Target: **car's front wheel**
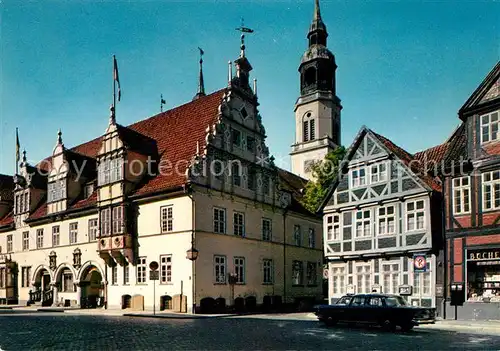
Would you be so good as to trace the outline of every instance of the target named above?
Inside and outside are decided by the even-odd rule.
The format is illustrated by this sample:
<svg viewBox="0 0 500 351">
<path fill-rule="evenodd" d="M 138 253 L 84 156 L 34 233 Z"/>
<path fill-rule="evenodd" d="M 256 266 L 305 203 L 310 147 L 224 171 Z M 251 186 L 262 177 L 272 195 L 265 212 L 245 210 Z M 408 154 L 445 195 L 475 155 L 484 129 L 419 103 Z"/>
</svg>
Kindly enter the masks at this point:
<svg viewBox="0 0 500 351">
<path fill-rule="evenodd" d="M 333 317 L 329 317 L 325 319 L 324 322 L 326 326 L 332 326 L 336 325 L 338 321 L 332 318 Z"/>
<path fill-rule="evenodd" d="M 381 320 L 380 324 L 382 328 L 386 331 L 394 332 L 396 329 L 396 324 L 391 321 L 392 320 L 386 319 L 382 321 Z"/>
</svg>

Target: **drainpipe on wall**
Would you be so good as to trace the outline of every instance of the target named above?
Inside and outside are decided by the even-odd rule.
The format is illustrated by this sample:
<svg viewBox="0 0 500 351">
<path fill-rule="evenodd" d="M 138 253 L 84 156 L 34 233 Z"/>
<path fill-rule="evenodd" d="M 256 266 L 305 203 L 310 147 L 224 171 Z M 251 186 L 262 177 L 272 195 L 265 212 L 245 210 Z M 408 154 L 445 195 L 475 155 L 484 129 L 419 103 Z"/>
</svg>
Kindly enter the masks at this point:
<svg viewBox="0 0 500 351">
<path fill-rule="evenodd" d="M 287 303 L 286 302 L 286 271 L 287 273 L 286 256 L 286 216 L 288 211 L 285 207 L 285 209 L 283 213 L 283 235 L 284 233 L 283 242 L 283 304 Z"/>
<path fill-rule="evenodd" d="M 441 212 L 441 225 L 442 235 L 444 240 L 443 259 L 443 274 L 444 278 L 443 285 L 443 319 L 446 319 L 446 308 L 448 281 L 448 251 L 447 244 L 448 246 L 446 235 L 446 224 L 445 201 L 445 187 L 446 189 L 445 182 L 445 178 L 441 174 L 440 178 L 442 186 Z"/>
<path fill-rule="evenodd" d="M 196 209 L 195 200 L 193 196 L 191 187 L 184 187 L 185 192 L 191 200 L 192 206 L 192 220 L 191 249 L 196 248 L 195 243 L 195 232 L 196 222 L 195 211 Z M 192 273 L 191 277 L 192 281 L 192 311 L 191 313 L 195 314 L 196 308 L 196 260 L 191 260 L 192 268 Z"/>
</svg>

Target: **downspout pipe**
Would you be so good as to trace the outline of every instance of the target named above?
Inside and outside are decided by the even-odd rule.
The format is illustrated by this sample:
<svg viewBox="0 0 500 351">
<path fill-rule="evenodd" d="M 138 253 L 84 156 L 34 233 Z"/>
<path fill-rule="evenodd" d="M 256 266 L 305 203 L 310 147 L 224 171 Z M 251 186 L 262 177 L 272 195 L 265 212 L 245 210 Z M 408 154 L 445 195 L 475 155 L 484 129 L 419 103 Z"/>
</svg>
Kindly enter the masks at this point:
<svg viewBox="0 0 500 351">
<path fill-rule="evenodd" d="M 195 200 L 193 196 L 193 191 L 192 187 L 188 184 L 187 186 L 183 186 L 184 191 L 191 200 L 192 208 L 192 219 L 191 242 L 191 249 L 196 248 L 195 242 L 196 238 L 195 234 L 196 222 L 196 205 Z M 196 260 L 192 260 L 192 273 L 191 277 L 192 281 L 192 313 L 195 314 L 196 312 Z"/>
<path fill-rule="evenodd" d="M 286 218 L 288 211 L 287 207 L 286 209 L 285 207 L 283 214 L 283 304 L 286 304 L 287 292 L 287 282 L 286 277 L 287 277 L 286 250 L 287 243 L 286 240 L 287 235 L 286 224 Z"/>
<path fill-rule="evenodd" d="M 445 188 L 446 190 L 445 177 L 442 175 L 439 176 L 442 186 L 442 190 L 441 195 L 442 193 L 441 204 L 441 227 L 444 246 L 443 244 L 443 274 L 444 278 L 443 285 L 443 319 L 446 319 L 446 309 L 448 286 L 448 244 L 446 234 L 446 219 L 445 202 L 446 196 Z"/>
</svg>

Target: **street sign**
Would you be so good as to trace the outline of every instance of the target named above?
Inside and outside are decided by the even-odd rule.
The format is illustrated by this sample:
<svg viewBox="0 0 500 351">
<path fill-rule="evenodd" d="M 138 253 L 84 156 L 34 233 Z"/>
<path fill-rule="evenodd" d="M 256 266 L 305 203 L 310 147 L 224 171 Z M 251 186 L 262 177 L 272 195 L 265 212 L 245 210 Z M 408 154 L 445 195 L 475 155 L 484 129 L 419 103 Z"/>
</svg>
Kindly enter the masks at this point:
<svg viewBox="0 0 500 351">
<path fill-rule="evenodd" d="M 415 254 L 413 258 L 414 264 L 414 273 L 425 273 L 427 270 L 427 265 L 426 258 L 425 254 Z"/>
<path fill-rule="evenodd" d="M 153 271 L 154 271 L 158 270 L 159 266 L 158 262 L 154 261 L 152 261 L 149 266 L 149 268 Z"/>
<path fill-rule="evenodd" d="M 150 280 L 159 280 L 159 271 L 155 271 L 151 270 L 150 273 Z"/>
</svg>

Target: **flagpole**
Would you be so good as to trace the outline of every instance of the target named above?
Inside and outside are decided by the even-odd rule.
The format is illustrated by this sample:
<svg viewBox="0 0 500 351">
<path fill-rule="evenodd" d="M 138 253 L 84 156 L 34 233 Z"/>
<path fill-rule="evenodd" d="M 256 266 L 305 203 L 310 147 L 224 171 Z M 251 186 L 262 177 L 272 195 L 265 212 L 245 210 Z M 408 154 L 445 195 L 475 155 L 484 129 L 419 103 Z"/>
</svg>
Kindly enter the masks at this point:
<svg viewBox="0 0 500 351">
<path fill-rule="evenodd" d="M 19 152 L 19 148 L 18 139 L 19 141 L 18 134 L 18 127 L 16 127 L 16 176 L 19 172 L 18 173 L 19 163 L 19 156 L 18 158 Z"/>
<path fill-rule="evenodd" d="M 116 58 L 114 54 L 113 57 L 113 107 L 116 115 L 116 85 L 115 70 L 115 66 Z"/>
</svg>

